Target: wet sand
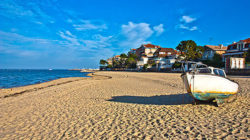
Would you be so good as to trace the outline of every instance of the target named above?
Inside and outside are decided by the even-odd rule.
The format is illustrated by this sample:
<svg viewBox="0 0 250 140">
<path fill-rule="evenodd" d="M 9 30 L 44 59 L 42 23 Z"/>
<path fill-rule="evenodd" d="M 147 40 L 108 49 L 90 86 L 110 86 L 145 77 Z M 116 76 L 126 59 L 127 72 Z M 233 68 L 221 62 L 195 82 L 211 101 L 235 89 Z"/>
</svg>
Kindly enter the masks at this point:
<svg viewBox="0 0 250 140">
<path fill-rule="evenodd" d="M 186 93 L 179 74 L 157 73 L 112 72 L 96 72 L 92 78 L 64 78 L 41 84 L 9 89 L 0 89 L 0 139 L 46 139 L 115 139 L 119 138 L 138 139 L 188 139 L 195 138 L 199 139 L 203 138 L 216 139 L 250 139 L 249 127 L 250 107 L 250 78 L 232 78 L 240 83 L 241 89 L 236 101 L 222 106 L 223 107 L 217 107 L 212 104 L 204 104 L 192 105 L 193 99 Z"/>
</svg>

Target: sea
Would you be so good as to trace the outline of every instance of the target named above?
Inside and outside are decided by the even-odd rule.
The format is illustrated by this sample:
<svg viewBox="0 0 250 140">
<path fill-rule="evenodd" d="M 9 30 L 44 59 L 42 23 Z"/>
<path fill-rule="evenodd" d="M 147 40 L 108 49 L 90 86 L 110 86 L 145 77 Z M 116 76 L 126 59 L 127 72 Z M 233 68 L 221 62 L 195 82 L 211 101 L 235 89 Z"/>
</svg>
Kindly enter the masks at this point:
<svg viewBox="0 0 250 140">
<path fill-rule="evenodd" d="M 74 77 L 87 77 L 88 72 L 81 72 L 77 70 L 47 70 L 29 69 L 0 69 L 0 89 L 3 88 L 10 88 L 23 86 L 41 83 L 57 79 L 61 78 Z"/>
</svg>

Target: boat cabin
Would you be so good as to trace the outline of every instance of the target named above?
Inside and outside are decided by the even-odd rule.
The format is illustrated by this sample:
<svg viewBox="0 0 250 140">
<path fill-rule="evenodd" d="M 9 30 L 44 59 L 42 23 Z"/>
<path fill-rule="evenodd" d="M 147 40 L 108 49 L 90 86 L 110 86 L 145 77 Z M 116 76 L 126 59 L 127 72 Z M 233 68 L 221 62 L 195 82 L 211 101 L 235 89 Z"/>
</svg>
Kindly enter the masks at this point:
<svg viewBox="0 0 250 140">
<path fill-rule="evenodd" d="M 226 74 L 224 70 L 222 69 L 212 67 L 209 67 L 205 68 L 197 68 L 197 72 L 200 73 L 206 73 L 220 76 L 225 77 L 226 77 Z"/>
</svg>

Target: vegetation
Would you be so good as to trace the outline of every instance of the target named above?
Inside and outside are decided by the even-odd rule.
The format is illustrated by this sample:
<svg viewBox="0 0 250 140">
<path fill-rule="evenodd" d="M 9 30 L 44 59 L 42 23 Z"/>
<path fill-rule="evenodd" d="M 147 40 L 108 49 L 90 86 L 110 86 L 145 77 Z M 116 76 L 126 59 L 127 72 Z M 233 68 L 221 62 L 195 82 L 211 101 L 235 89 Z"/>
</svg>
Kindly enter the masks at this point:
<svg viewBox="0 0 250 140">
<path fill-rule="evenodd" d="M 216 53 L 215 53 L 212 60 L 203 60 L 202 62 L 207 65 L 220 68 L 223 67 L 224 67 L 224 62 L 222 60 L 222 56 Z"/>
<path fill-rule="evenodd" d="M 130 52 L 127 56 L 125 53 L 123 53 L 121 54 L 119 59 L 114 59 L 113 57 L 112 61 L 112 65 L 107 65 L 107 68 L 124 68 L 122 69 L 127 68 L 136 68 L 137 60 L 138 60 L 136 55 L 134 54 L 130 54 Z M 100 64 L 104 65 L 108 64 L 108 62 L 102 59 L 101 61 L 100 59 Z"/>
<path fill-rule="evenodd" d="M 248 63 L 250 63 L 250 49 L 248 49 L 248 50 L 245 57 L 245 61 Z"/>
<path fill-rule="evenodd" d="M 143 69 L 145 72 L 147 70 L 148 66 L 148 64 L 144 64 Z"/>
<path fill-rule="evenodd" d="M 101 65 L 105 65 L 109 63 L 105 60 L 103 58 L 102 60 L 101 58 L 100 63 Z"/>
<path fill-rule="evenodd" d="M 175 48 L 181 52 L 181 56 L 185 57 L 184 58 L 184 60 L 193 60 L 193 61 L 197 60 L 201 58 L 204 51 L 203 47 L 199 46 L 197 46 L 197 44 L 192 40 L 187 40 L 185 41 L 181 41 L 177 47 Z"/>
<path fill-rule="evenodd" d="M 156 66 L 156 64 L 155 60 L 148 60 L 148 66 L 149 64 L 152 68 L 152 66 Z"/>
<path fill-rule="evenodd" d="M 176 62 L 172 65 L 172 69 L 181 68 L 182 63 L 178 62 Z"/>
</svg>

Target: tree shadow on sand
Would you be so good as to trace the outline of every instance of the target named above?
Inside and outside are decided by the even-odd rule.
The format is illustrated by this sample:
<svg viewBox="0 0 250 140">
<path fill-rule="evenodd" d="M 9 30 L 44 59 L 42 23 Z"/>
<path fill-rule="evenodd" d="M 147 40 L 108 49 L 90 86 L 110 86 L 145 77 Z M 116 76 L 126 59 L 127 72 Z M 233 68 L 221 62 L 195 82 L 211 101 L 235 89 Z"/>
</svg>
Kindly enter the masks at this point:
<svg viewBox="0 0 250 140">
<path fill-rule="evenodd" d="M 193 99 L 190 95 L 186 93 L 187 94 L 180 94 L 168 95 L 150 96 L 113 96 L 112 99 L 108 100 L 109 101 L 125 103 L 143 104 L 160 105 L 177 105 L 192 104 L 194 100 Z"/>
</svg>

